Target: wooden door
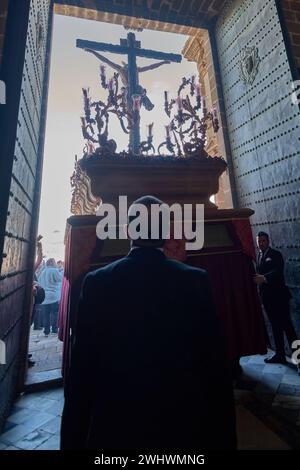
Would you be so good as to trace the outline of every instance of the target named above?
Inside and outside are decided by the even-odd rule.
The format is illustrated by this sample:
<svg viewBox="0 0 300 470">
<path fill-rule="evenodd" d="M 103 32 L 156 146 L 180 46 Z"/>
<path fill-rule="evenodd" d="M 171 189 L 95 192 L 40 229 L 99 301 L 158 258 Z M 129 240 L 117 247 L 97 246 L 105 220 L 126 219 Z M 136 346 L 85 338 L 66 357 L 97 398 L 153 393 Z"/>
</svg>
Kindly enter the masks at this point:
<svg viewBox="0 0 300 470">
<path fill-rule="evenodd" d="M 26 367 L 29 330 L 33 268 L 35 252 L 35 244 L 39 206 L 48 81 L 49 60 L 51 41 L 53 6 L 51 0 L 9 0 L 5 39 L 0 74 L 0 79 L 6 83 L 6 104 L 0 107 L 0 186 L 1 190 L 0 213 L 0 250 L 2 254 L 0 277 L 0 340 L 4 342 L 6 347 L 6 364 L 0 366 L 0 428 L 9 412 L 10 406 L 17 392 L 22 388 Z"/>
</svg>

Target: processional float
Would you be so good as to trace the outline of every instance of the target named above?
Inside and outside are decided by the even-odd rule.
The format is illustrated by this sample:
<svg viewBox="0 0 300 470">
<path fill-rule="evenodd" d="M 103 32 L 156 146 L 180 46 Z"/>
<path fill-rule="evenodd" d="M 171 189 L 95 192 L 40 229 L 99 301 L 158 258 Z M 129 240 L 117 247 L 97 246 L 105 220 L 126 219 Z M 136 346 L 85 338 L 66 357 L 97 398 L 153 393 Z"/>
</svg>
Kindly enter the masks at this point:
<svg viewBox="0 0 300 470">
<path fill-rule="evenodd" d="M 164 91 L 164 110 L 169 120 L 165 128 L 165 138 L 155 150 L 153 142 L 154 124 L 149 122 L 147 135 L 143 140 L 140 135 L 140 116 L 143 109 L 150 111 L 153 105 L 146 91 L 139 83 L 139 74 L 172 62 L 181 62 L 181 56 L 143 49 L 133 33 L 128 33 L 127 39 L 121 39 L 120 45 L 114 45 L 77 40 L 77 46 L 94 55 L 101 61 L 99 76 L 100 85 L 106 92 L 106 100 L 94 100 L 90 95 L 88 88 L 83 89 L 84 114 L 81 118 L 81 127 L 85 143 L 82 158 L 75 162 L 75 169 L 71 178 L 72 194 L 71 210 L 74 215 L 68 219 L 66 235 L 66 267 L 64 283 L 65 302 L 60 303 L 61 338 L 68 344 L 70 331 L 74 324 L 80 287 L 85 274 L 125 255 L 129 250 L 129 240 L 100 240 L 96 238 L 97 210 L 100 203 L 111 203 L 118 209 L 119 195 L 126 195 L 129 204 L 139 197 L 150 193 L 169 204 L 205 204 L 205 228 L 204 247 L 200 250 L 188 252 L 185 248 L 185 240 L 167 240 L 165 248 L 166 255 L 191 265 L 206 269 L 212 282 L 217 310 L 223 324 L 229 358 L 234 361 L 242 356 L 266 352 L 264 324 L 256 289 L 252 279 L 254 273 L 253 266 L 254 248 L 249 218 L 254 212 L 249 208 L 219 209 L 210 199 L 219 191 L 219 178 L 227 169 L 226 160 L 219 156 L 209 156 L 206 151 L 208 125 L 217 133 L 219 129 L 218 112 L 216 108 L 208 110 L 201 88 L 195 76 L 182 79 L 175 96 L 171 97 Z M 116 118 L 120 127 L 129 137 L 128 149 L 118 152 L 114 135 Z M 113 62 L 97 51 L 127 55 L 128 61 L 122 65 Z M 137 56 L 161 60 L 146 67 L 138 67 L 136 62 Z M 114 69 L 112 77 L 107 77 L 106 65 Z M 68 346 L 65 350 L 65 365 L 68 365 Z"/>
</svg>

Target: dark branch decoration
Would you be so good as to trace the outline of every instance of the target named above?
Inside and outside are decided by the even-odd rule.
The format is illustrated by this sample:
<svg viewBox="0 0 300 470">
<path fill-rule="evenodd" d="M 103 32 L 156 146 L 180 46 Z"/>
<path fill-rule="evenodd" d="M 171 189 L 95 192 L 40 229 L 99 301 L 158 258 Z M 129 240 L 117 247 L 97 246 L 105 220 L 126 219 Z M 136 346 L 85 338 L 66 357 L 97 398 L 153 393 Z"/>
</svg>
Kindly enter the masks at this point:
<svg viewBox="0 0 300 470">
<path fill-rule="evenodd" d="M 140 74 L 174 62 L 180 63 L 182 59 L 181 55 L 146 49 L 141 48 L 141 42 L 136 40 L 134 32 L 127 33 L 127 38 L 120 38 L 120 45 L 94 42 L 79 39 L 76 43 L 77 47 L 84 49 L 85 51 L 94 55 L 97 59 L 101 61 L 100 72 L 100 76 L 101 84 L 104 89 L 108 89 L 109 93 L 108 103 L 100 105 L 105 109 L 98 111 L 98 117 L 101 122 L 102 114 L 107 122 L 107 113 L 114 112 L 119 119 L 122 128 L 124 132 L 129 133 L 129 152 L 139 156 L 142 149 L 147 152 L 151 149 L 151 144 L 148 139 L 141 147 L 140 134 L 140 117 L 139 113 L 141 105 L 149 112 L 155 107 L 147 95 L 147 91 L 139 82 L 139 78 Z M 110 52 L 116 54 L 127 55 L 127 63 L 122 61 L 122 65 L 109 59 L 98 51 Z M 145 57 L 149 59 L 155 59 L 155 62 L 143 67 L 138 66 L 136 60 L 139 57 Z M 106 64 L 116 72 L 113 79 L 106 82 L 105 67 L 102 63 Z M 123 85 L 122 93 L 118 94 L 118 77 L 120 77 Z M 127 125 L 123 122 L 127 120 Z"/>
<path fill-rule="evenodd" d="M 188 79 L 183 78 L 178 90 L 176 99 L 169 100 L 167 91 L 164 92 L 164 111 L 171 120 L 166 127 L 166 138 L 158 147 L 158 156 L 164 155 L 164 148 L 171 155 L 179 157 L 207 157 L 205 149 L 208 121 L 212 122 L 214 132 L 218 132 L 219 126 L 216 107 L 208 113 L 205 96 L 201 96 L 201 84 L 195 84 L 195 76 Z M 87 141 L 84 150 L 85 157 L 93 154 L 102 156 L 116 154 L 117 145 L 114 140 L 108 138 L 110 116 L 114 115 L 118 118 L 121 128 L 126 134 L 130 134 L 131 129 L 139 124 L 141 104 L 143 97 L 140 93 L 132 95 L 130 104 L 128 98 L 125 87 L 119 87 L 119 74 L 115 73 L 108 81 L 105 72 L 105 65 L 100 65 L 100 79 L 102 88 L 108 92 L 106 101 L 92 101 L 89 95 L 89 89 L 83 89 L 83 100 L 85 117 L 81 118 L 83 138 Z M 148 127 L 147 139 L 139 143 L 139 155 L 155 155 L 155 149 L 153 145 L 153 122 Z"/>
<path fill-rule="evenodd" d="M 205 157 L 207 155 L 204 149 L 206 143 L 207 121 L 211 120 L 215 134 L 219 129 L 219 125 L 216 107 L 208 113 L 205 96 L 201 96 L 201 88 L 200 84 L 195 84 L 195 75 L 188 79 L 184 77 L 181 84 L 178 89 L 177 98 L 169 100 L 167 91 L 164 92 L 164 108 L 167 116 L 171 118 L 170 124 L 166 128 L 166 140 L 159 145 L 158 150 L 159 155 L 163 154 L 161 149 L 166 148 L 171 154 L 175 154 L 180 157 L 187 156 L 199 156 Z M 188 86 L 189 92 L 183 99 L 182 94 Z M 199 113 L 202 108 L 202 117 Z M 193 105 L 192 100 L 195 102 Z"/>
<path fill-rule="evenodd" d="M 119 76 L 117 72 L 107 82 L 105 72 L 105 66 L 100 66 L 100 74 L 101 84 L 104 89 L 108 91 L 106 103 L 102 101 L 92 101 L 89 95 L 89 89 L 83 88 L 83 100 L 85 117 L 81 118 L 82 135 L 87 142 L 83 152 L 87 155 L 94 153 L 99 155 L 108 154 L 115 154 L 117 147 L 116 142 L 112 139 L 108 139 L 109 121 L 111 115 L 115 115 L 118 119 L 123 132 L 129 134 L 134 122 L 139 116 L 139 111 L 137 117 L 136 108 L 131 112 L 128 111 L 125 94 L 126 90 L 122 86 L 119 92 Z M 99 144 L 98 148 L 93 144 Z"/>
<path fill-rule="evenodd" d="M 153 109 L 154 105 L 147 95 L 147 90 L 140 85 L 139 78 L 141 74 L 173 62 L 181 62 L 181 55 L 145 49 L 141 48 L 141 42 L 136 40 L 134 33 L 129 32 L 126 39 L 120 38 L 120 45 L 77 40 L 77 46 L 92 54 L 100 61 L 100 81 L 102 88 L 108 92 L 106 102 L 100 101 L 91 101 L 88 89 L 83 89 L 84 107 L 85 117 L 82 118 L 82 129 L 83 135 L 86 140 L 85 155 L 89 156 L 94 153 L 97 155 L 116 154 L 116 142 L 108 137 L 108 132 L 110 116 L 114 115 L 118 118 L 122 131 L 129 135 L 128 154 L 143 155 L 155 154 L 153 143 L 153 123 L 148 126 L 148 134 L 146 139 L 141 142 L 140 133 L 140 112 L 142 105 L 148 112 Z M 158 152 L 160 156 L 165 148 L 171 154 L 180 157 L 197 155 L 198 157 L 207 155 L 204 149 L 206 143 L 207 123 L 210 119 L 215 133 L 219 127 L 216 108 L 208 113 L 205 97 L 201 95 L 201 85 L 195 82 L 195 75 L 188 79 L 183 78 L 177 92 L 177 97 L 169 101 L 167 92 L 165 91 L 164 109 L 167 115 L 171 120 L 166 129 L 166 139 L 158 146 Z M 127 61 L 121 65 L 109 59 L 98 51 L 110 52 L 116 54 L 127 55 Z M 139 56 L 157 60 L 148 66 L 139 67 L 136 60 Z M 115 71 L 113 77 L 107 80 L 104 63 Z M 119 87 L 119 78 L 123 86 Z"/>
</svg>

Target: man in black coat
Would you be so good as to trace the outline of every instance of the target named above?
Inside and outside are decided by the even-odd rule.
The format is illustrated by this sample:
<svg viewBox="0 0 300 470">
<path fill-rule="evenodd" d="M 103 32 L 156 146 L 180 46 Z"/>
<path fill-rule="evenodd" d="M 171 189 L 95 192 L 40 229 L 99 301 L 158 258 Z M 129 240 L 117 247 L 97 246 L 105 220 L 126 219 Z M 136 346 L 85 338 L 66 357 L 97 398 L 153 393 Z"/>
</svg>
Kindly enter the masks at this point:
<svg viewBox="0 0 300 470">
<path fill-rule="evenodd" d="M 170 449 L 232 449 L 236 448 L 235 417 L 232 387 L 222 337 L 214 308 L 210 285 L 206 272 L 167 258 L 163 252 L 164 238 L 158 239 L 139 239 L 132 241 L 132 248 L 127 256 L 87 275 L 83 284 L 79 306 L 69 374 L 66 386 L 61 432 L 61 449 Z M 135 201 L 149 208 L 162 202 L 150 195 Z"/>
<path fill-rule="evenodd" d="M 269 235 L 264 232 L 259 232 L 256 239 L 259 250 L 257 265 L 257 273 L 254 278 L 254 280 L 258 286 L 263 305 L 272 327 L 275 345 L 275 354 L 270 358 L 265 359 L 265 363 L 286 363 L 284 343 L 284 331 L 291 348 L 293 343 L 297 338 L 296 333 L 291 320 L 289 304 L 291 296 L 290 292 L 285 283 L 284 272 L 284 261 L 280 251 L 270 248 Z"/>
</svg>

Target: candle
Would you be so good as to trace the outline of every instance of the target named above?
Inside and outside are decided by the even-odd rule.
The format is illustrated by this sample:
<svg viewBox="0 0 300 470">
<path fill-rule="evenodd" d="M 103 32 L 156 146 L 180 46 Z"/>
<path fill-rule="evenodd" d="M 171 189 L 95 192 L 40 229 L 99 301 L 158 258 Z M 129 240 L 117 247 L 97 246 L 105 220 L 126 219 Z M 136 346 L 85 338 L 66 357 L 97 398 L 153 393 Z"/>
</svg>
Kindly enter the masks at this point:
<svg viewBox="0 0 300 470">
<path fill-rule="evenodd" d="M 88 112 L 90 104 L 88 93 L 89 91 L 88 87 L 87 89 L 83 88 L 82 90 L 83 92 L 84 108 L 86 113 Z"/>
<path fill-rule="evenodd" d="M 153 136 L 153 127 L 154 123 L 152 123 L 147 126 L 148 128 L 148 136 L 149 138 Z"/>
<path fill-rule="evenodd" d="M 182 108 L 182 100 L 180 96 L 178 96 L 176 102 L 177 102 L 178 110 L 181 110 Z"/>
<path fill-rule="evenodd" d="M 83 91 L 83 95 L 85 100 L 88 100 L 89 98 L 89 88 L 84 88 L 82 89 Z"/>
<path fill-rule="evenodd" d="M 201 96 L 201 85 L 198 83 L 196 86 L 196 95 L 197 97 Z"/>
<path fill-rule="evenodd" d="M 95 151 L 93 143 L 90 141 L 88 141 L 87 145 L 88 153 L 90 156 L 93 152 L 94 154 L 94 149 Z"/>
<path fill-rule="evenodd" d="M 107 87 L 106 80 L 105 67 L 102 63 L 100 66 L 100 72 L 101 84 L 104 89 L 108 88 Z"/>
<path fill-rule="evenodd" d="M 166 138 L 169 139 L 170 137 L 170 126 L 168 125 L 165 126 L 166 132 Z"/>
<path fill-rule="evenodd" d="M 133 105 L 133 110 L 139 111 L 140 110 L 141 96 L 136 94 L 137 95 L 132 95 Z"/>
<path fill-rule="evenodd" d="M 108 83 L 108 87 L 110 91 L 111 90 L 113 89 L 113 79 L 110 79 Z"/>
</svg>

